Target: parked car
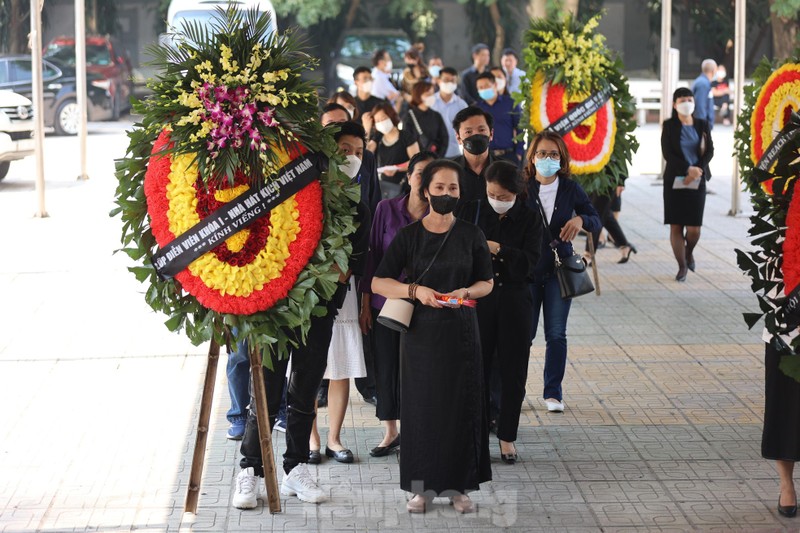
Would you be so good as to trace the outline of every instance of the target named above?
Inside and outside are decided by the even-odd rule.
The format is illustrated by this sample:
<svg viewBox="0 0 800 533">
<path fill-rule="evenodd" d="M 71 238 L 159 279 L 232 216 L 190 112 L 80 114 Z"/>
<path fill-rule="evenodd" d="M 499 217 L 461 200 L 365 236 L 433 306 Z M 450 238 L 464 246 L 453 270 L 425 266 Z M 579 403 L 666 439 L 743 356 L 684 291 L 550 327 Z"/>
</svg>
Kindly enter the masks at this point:
<svg viewBox="0 0 800 533">
<path fill-rule="evenodd" d="M 11 161 L 18 160 L 33 154 L 34 150 L 33 129 L 34 131 L 33 110 L 31 101 L 23 96 L 8 90 L 0 90 L 0 180 L 5 178 L 9 170 Z"/>
<path fill-rule="evenodd" d="M 86 71 L 99 75 L 94 82 L 98 87 L 102 84 L 107 84 L 112 101 L 112 116 L 114 120 L 118 119 L 122 111 L 130 110 L 130 98 L 133 93 L 133 71 L 130 59 L 125 49 L 113 38 L 109 36 L 86 36 Z M 75 44 L 75 38 L 62 36 L 51 40 L 44 52 L 44 58 L 57 61 L 61 64 L 74 68 L 76 63 Z"/>
<path fill-rule="evenodd" d="M 44 106 L 42 110 L 45 126 L 54 128 L 57 135 L 75 135 L 78 131 L 80 120 L 77 102 L 76 79 L 74 69 L 50 59 L 43 61 L 43 88 Z M 20 55 L 0 56 L 0 89 L 10 89 L 32 99 L 32 56 Z M 94 121 L 107 120 L 113 118 L 112 102 L 107 80 L 94 73 L 87 72 L 87 94 L 88 119 Z"/>
<path fill-rule="evenodd" d="M 404 54 L 411 47 L 411 43 L 406 33 L 401 30 L 384 28 L 376 28 L 372 29 L 354 29 L 349 31 L 343 36 L 341 47 L 331 52 L 333 73 L 332 77 L 335 81 L 337 87 L 329 87 L 331 93 L 341 89 L 349 90 L 352 94 L 354 90 L 353 72 L 357 66 L 366 66 L 372 68 L 372 57 L 375 51 L 382 49 L 387 50 L 391 56 L 393 65 L 392 76 L 396 82 L 400 79 L 404 66 Z"/>
</svg>

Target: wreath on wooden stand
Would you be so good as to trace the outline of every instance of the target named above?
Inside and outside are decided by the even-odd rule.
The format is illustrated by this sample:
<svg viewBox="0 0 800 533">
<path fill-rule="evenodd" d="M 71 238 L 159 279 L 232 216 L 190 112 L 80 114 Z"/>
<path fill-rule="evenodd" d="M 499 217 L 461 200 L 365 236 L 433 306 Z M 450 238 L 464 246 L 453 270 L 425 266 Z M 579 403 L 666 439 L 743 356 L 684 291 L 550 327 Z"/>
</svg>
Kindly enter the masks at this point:
<svg viewBox="0 0 800 533">
<path fill-rule="evenodd" d="M 800 180 L 800 67 L 800 50 L 793 57 L 777 64 L 764 59 L 753 74 L 753 85 L 744 88 L 745 97 L 735 133 L 735 147 L 741 177 L 753 203 L 755 213 L 751 218 L 752 250 L 736 250 L 738 265 L 752 279 L 751 288 L 757 297 L 760 311 L 745 313 L 744 318 L 750 329 L 763 317 L 765 330 L 770 342 L 782 355 L 780 367 L 783 372 L 800 382 L 800 337 L 796 334 L 800 321 L 800 196 L 795 196 L 795 190 Z"/>
<path fill-rule="evenodd" d="M 562 21 L 543 19 L 533 19 L 525 39 L 527 43 L 523 51 L 528 73 L 521 85 L 519 100 L 523 103 L 524 125 L 531 136 L 545 129 L 550 129 L 562 134 L 570 154 L 572 175 L 588 193 L 607 194 L 627 176 L 627 167 L 639 145 L 633 134 L 636 127 L 634 98 L 630 94 L 622 63 L 605 45 L 605 38 L 595 31 L 601 18 L 598 14 L 583 25 L 569 15 Z"/>
<path fill-rule="evenodd" d="M 355 231 L 354 214 L 360 191 L 336 166 L 341 161 L 331 129 L 319 125 L 317 90 L 300 75 L 315 66 L 316 60 L 306 54 L 292 33 L 272 34 L 269 15 L 221 8 L 209 24 L 187 23 L 177 34 L 173 44 L 153 47 L 154 64 L 163 70 L 148 86 L 154 94 L 133 106 L 142 119 L 129 133 L 130 144 L 125 158 L 117 162 L 116 207 L 111 214 L 122 219 L 122 251 L 138 264 L 128 269 L 146 286 L 145 299 L 154 310 L 165 314 L 170 331 L 184 331 L 194 344 L 212 341 L 186 509 L 195 513 L 219 344 L 248 342 L 253 370 L 288 356 L 291 348 L 304 340 L 312 317 L 324 315 L 341 271 L 347 271 L 351 247 L 347 236 Z M 262 380 L 255 380 L 259 422 L 271 511 L 280 510 L 270 445 L 262 439 L 270 434 Z"/>
</svg>

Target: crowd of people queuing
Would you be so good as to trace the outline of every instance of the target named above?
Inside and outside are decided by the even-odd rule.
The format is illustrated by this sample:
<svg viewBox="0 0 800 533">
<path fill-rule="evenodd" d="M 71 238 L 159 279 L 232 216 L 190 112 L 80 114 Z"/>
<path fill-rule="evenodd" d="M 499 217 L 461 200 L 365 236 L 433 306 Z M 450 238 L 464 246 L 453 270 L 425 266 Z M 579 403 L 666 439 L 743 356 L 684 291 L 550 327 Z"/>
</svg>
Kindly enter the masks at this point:
<svg viewBox="0 0 800 533">
<path fill-rule="evenodd" d="M 589 196 L 570 175 L 570 155 L 561 136 L 546 130 L 529 139 L 526 147 L 519 134 L 520 110 L 513 97 L 523 75 L 514 49 L 504 50 L 500 66 L 491 67 L 489 47 L 480 43 L 472 49 L 473 64 L 460 74 L 436 56 L 426 62 L 418 48 L 407 51 L 402 76 L 392 79 L 392 59 L 386 50 L 375 51 L 372 65 L 354 69 L 354 94 L 339 91 L 328 98 L 319 119 L 331 128 L 346 164 L 339 166 L 362 191 L 348 272 L 339 272 L 339 289 L 322 317 L 314 317 L 306 341 L 258 378 L 267 381 L 269 424 L 286 432 L 281 494 L 317 503 L 327 498 L 306 465 L 321 463 L 323 456 L 342 463 L 354 462 L 357 455 L 342 442 L 341 433 L 348 403 L 350 378 L 363 380 L 358 391 L 375 406 L 384 433 L 368 454 L 379 458 L 402 450 L 401 488 L 409 493 L 408 512 L 426 512 L 434 497 L 447 496 L 458 513 L 474 510 L 468 494 L 492 478 L 489 432 L 496 434 L 501 462 L 512 465 L 518 460 L 515 444 L 525 392 L 531 343 L 535 340 L 540 314 L 544 320 L 545 356 L 541 398 L 548 412 L 565 411 L 563 384 L 567 359 L 567 325 L 571 300 L 561 297 L 554 258 L 572 256 L 574 240 L 582 229 L 597 239 L 604 224 L 627 261 L 636 250 L 626 239 L 613 214 L 621 187 L 607 196 Z M 665 212 L 682 281 L 694 266 L 692 254 L 702 217 L 701 189 L 672 190 L 672 181 L 708 177 L 707 163 L 713 153 L 707 122 L 691 119 L 691 91 L 675 92 L 675 117 L 664 125 Z M 228 374 L 231 399 L 229 439 L 242 439 L 242 456 L 233 506 L 244 509 L 256 507 L 263 474 L 257 425 L 248 390 L 247 346 L 239 346 L 229 355 Z M 378 320 L 387 298 L 411 300 L 415 310 L 407 331 L 400 333 Z M 324 454 L 315 412 L 326 403 L 329 423 Z M 327 396 L 318 394 L 324 377 L 328 381 Z"/>
</svg>

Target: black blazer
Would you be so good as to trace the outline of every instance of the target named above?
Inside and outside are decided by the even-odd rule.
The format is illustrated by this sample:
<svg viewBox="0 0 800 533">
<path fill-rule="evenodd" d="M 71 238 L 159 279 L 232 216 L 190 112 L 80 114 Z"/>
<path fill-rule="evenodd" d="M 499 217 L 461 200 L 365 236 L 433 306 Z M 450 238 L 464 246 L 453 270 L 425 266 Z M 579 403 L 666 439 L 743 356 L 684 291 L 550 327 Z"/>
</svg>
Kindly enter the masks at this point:
<svg viewBox="0 0 800 533">
<path fill-rule="evenodd" d="M 663 123 L 661 140 L 662 154 L 666 162 L 664 177 L 665 186 L 670 185 L 676 176 L 685 176 L 690 165 L 684 156 L 680 146 L 681 124 L 678 118 L 673 117 Z M 707 182 L 711 177 L 709 163 L 714 154 L 714 148 L 708 122 L 694 117 L 694 126 L 701 140 L 700 147 L 705 143 L 705 151 L 702 155 L 698 152 L 698 165 L 703 171 L 703 176 Z"/>
</svg>

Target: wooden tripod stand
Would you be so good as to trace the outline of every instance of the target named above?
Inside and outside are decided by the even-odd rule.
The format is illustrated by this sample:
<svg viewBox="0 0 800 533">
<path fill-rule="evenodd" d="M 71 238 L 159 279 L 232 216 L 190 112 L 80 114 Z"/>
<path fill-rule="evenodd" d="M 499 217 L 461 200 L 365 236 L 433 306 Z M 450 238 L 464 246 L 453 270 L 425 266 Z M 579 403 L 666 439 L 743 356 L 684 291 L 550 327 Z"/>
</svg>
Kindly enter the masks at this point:
<svg viewBox="0 0 800 533">
<path fill-rule="evenodd" d="M 211 410 L 220 350 L 220 344 L 212 338 L 209 348 L 207 366 L 197 427 L 196 439 L 185 504 L 184 511 L 196 514 L 198 505 Z M 269 422 L 269 417 L 261 356 L 256 349 L 249 347 L 250 368 L 254 394 L 261 452 L 269 509 L 272 514 L 282 512 L 278 489 Z"/>
</svg>

